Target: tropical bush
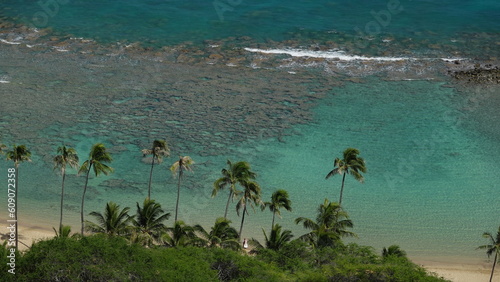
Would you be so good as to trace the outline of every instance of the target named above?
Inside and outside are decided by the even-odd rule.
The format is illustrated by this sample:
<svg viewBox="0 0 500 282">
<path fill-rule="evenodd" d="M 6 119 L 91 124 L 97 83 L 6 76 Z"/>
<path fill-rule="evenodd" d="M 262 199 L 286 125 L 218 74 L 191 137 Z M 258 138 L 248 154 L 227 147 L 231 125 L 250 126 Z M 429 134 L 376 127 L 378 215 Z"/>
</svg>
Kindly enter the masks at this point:
<svg viewBox="0 0 500 282">
<path fill-rule="evenodd" d="M 59 237 L 34 243 L 32 247 L 24 253 L 17 255 L 16 266 L 16 274 L 11 276 L 3 275 L 1 281 L 444 281 L 436 277 L 428 275 L 424 269 L 414 264 L 405 257 L 391 256 L 385 258 L 375 255 L 372 248 L 352 244 L 338 248 L 328 248 L 314 249 L 300 240 L 293 240 L 277 251 L 269 249 L 260 249 L 255 256 L 242 254 L 241 251 L 219 248 L 206 248 L 190 246 L 184 247 L 166 247 L 157 245 L 149 248 L 131 242 L 121 237 L 102 234 L 83 237 Z M 6 274 L 6 247 L 0 246 L 2 269 Z"/>
</svg>

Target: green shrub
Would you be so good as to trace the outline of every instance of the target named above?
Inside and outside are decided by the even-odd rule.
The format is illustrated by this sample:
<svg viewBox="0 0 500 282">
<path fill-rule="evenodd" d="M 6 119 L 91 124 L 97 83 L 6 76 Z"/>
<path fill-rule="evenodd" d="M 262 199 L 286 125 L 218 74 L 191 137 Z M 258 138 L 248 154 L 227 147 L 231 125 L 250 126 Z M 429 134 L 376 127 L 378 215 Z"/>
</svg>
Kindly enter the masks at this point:
<svg viewBox="0 0 500 282">
<path fill-rule="evenodd" d="M 335 267 L 330 266 L 326 267 L 325 273 L 329 277 L 329 281 L 365 281 L 369 282 L 386 281 L 413 281 L 417 282 L 424 281 L 444 281 L 432 275 L 428 275 L 424 269 L 414 264 L 405 257 L 397 257 L 395 256 L 390 259 L 382 261 L 378 263 L 353 263 L 352 259 L 345 258 L 337 261 Z"/>
<path fill-rule="evenodd" d="M 286 276 L 281 270 L 270 264 L 267 264 L 251 256 L 243 255 L 227 249 L 212 249 L 212 253 L 213 255 L 211 268 L 218 271 L 218 278 L 222 281 L 283 281 L 287 280 Z"/>
<path fill-rule="evenodd" d="M 216 272 L 209 269 L 209 263 L 202 259 L 195 260 L 196 252 L 203 252 L 204 249 L 184 251 L 163 248 L 153 249 L 147 249 L 135 244 L 129 244 L 124 238 L 95 235 L 80 239 L 62 238 L 55 238 L 51 240 L 38 242 L 24 255 L 20 267 L 23 273 L 21 277 L 31 280 L 54 281 L 163 281 L 196 280 L 215 281 Z"/>
<path fill-rule="evenodd" d="M 131 244 L 123 238 L 98 235 L 79 238 L 71 238 L 57 237 L 49 240 L 37 242 L 23 254 L 16 254 L 16 276 L 2 275 L 0 281 L 371 281 L 444 281 L 427 274 L 425 270 L 404 257 L 391 255 L 384 258 L 375 255 L 372 248 L 351 244 L 334 248 L 311 249 L 305 244 L 298 240 L 290 242 L 278 251 L 263 249 L 259 250 L 256 256 L 251 256 L 227 249 L 214 248 L 182 247 L 171 248 L 161 247 L 145 248 L 136 244 Z M 1 268 L 6 274 L 7 250 L 5 246 L 0 246 L 0 256 Z"/>
<path fill-rule="evenodd" d="M 20 253 L 17 251 L 14 252 L 14 262 L 11 262 L 11 258 L 7 257 L 12 255 L 13 254 L 9 251 L 13 248 L 7 245 L 8 241 L 4 241 L 0 246 L 0 269 L 1 273 L 0 277 L 2 277 L 2 281 L 14 281 L 16 280 L 16 276 L 18 272 L 18 267 L 19 261 L 21 257 Z M 13 263 L 14 269 L 11 269 L 11 268 L 10 264 Z M 9 273 L 8 271 L 13 271 L 13 273 Z"/>
<path fill-rule="evenodd" d="M 262 249 L 257 252 L 257 257 L 258 259 L 270 264 L 275 264 L 278 268 L 289 271 L 292 273 L 310 268 L 310 264 L 312 264 L 314 260 L 314 255 L 308 248 L 307 244 L 299 240 L 294 240 L 284 246 L 278 251 L 267 249 Z"/>
</svg>

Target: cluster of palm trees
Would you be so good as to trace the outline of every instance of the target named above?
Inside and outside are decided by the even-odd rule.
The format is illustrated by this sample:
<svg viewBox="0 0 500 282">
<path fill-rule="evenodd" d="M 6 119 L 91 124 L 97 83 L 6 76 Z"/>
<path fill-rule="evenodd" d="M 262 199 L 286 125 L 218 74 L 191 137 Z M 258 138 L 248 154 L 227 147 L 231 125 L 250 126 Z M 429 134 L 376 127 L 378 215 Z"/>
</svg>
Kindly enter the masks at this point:
<svg viewBox="0 0 500 282">
<path fill-rule="evenodd" d="M 282 230 L 281 226 L 275 223 L 275 217 L 281 215 L 280 209 L 292 210 L 290 198 L 287 191 L 280 189 L 273 193 L 270 202 L 263 202 L 261 198 L 261 187 L 256 181 L 256 174 L 251 169 L 249 163 L 242 161 L 234 163 L 227 161 L 227 168 L 221 169 L 222 176 L 213 183 L 212 198 L 227 187 L 229 191 L 223 219 L 219 217 L 211 231 L 207 232 L 199 225 L 189 226 L 178 219 L 181 180 L 185 171 L 192 170 L 193 160 L 188 156 L 181 157 L 169 167 L 174 176 L 178 177 L 174 227 L 168 229 L 163 222 L 169 218 L 170 214 L 163 211 L 160 204 L 151 199 L 151 187 L 154 165 L 162 163 L 164 157 L 170 156 L 170 150 L 165 140 L 154 140 L 151 148 L 142 150 L 143 156 L 152 155 L 148 187 L 148 196 L 141 207 L 137 202 L 137 213 L 134 217 L 129 215 L 130 208 L 119 209 L 119 205 L 110 201 L 106 206 L 104 214 L 93 212 L 89 214 L 97 219 L 97 223 L 86 221 L 84 217 L 85 196 L 91 171 L 97 176 L 113 172 L 113 168 L 108 165 L 113 159 L 103 143 L 97 143 L 92 146 L 87 159 L 80 166 L 77 151 L 64 145 L 57 148 L 57 154 L 53 157 L 54 170 L 59 170 L 62 176 L 59 230 L 58 235 L 69 234 L 68 227 L 63 226 L 64 188 L 67 168 L 71 167 L 86 176 L 83 190 L 80 213 L 81 219 L 81 236 L 85 230 L 95 233 L 105 233 L 109 235 L 128 235 L 132 241 L 144 242 L 148 245 L 161 242 L 167 245 L 174 245 L 201 242 L 200 238 L 205 238 L 210 245 L 231 246 L 241 238 L 246 214 L 257 206 L 263 210 L 268 209 L 273 213 L 270 236 L 263 230 L 267 247 L 277 248 L 294 237 L 289 230 Z M 330 245 L 341 237 L 355 235 L 345 229 L 352 228 L 352 223 L 340 206 L 346 173 L 363 182 L 362 172 L 366 172 L 365 161 L 360 157 L 357 149 L 349 148 L 344 151 L 343 159 L 335 158 L 334 169 L 328 173 L 326 179 L 336 174 L 343 175 L 339 204 L 327 200 L 320 206 L 316 221 L 300 217 L 296 219 L 296 224 L 303 223 L 304 227 L 313 231 L 300 237 L 315 246 Z M 20 162 L 30 161 L 31 152 L 24 145 L 14 146 L 12 150 L 6 152 L 7 160 L 13 160 L 17 171 Z M 241 219 L 239 232 L 233 231 L 227 216 L 230 202 L 237 199 L 236 210 Z M 7 150 L 6 146 L 0 144 L 0 154 Z"/>
<path fill-rule="evenodd" d="M 269 209 L 272 213 L 271 231 L 269 235 L 262 229 L 265 238 L 265 247 L 277 251 L 294 238 L 290 230 L 284 230 L 279 224 L 275 224 L 276 215 L 281 216 L 281 208 L 291 212 L 292 206 L 288 192 L 282 189 L 277 190 L 273 193 L 269 202 L 264 202 L 261 197 L 261 187 L 256 181 L 256 173 L 252 171 L 249 163 L 242 161 L 234 163 L 228 160 L 227 167 L 221 170 L 221 176 L 213 184 L 212 197 L 217 196 L 219 192 L 227 188 L 228 196 L 223 217 L 217 218 L 215 224 L 208 233 L 201 225 L 190 226 L 177 219 L 177 212 L 179 204 L 180 182 L 184 171 L 189 170 L 194 161 L 188 157 L 181 157 L 171 167 L 172 172 L 179 177 L 176 207 L 176 215 L 173 227 L 167 227 L 162 223 L 169 218 L 170 213 L 163 213 L 158 203 L 154 203 L 158 212 L 150 220 L 156 223 L 154 229 L 148 227 L 143 215 L 148 206 L 152 205 L 150 198 L 150 189 L 142 208 L 137 202 L 137 213 L 133 216 L 128 216 L 129 208 L 119 210 L 116 204 L 111 202 L 107 204 L 104 214 L 94 212 L 90 214 L 96 218 L 97 223 L 86 221 L 87 230 L 96 233 L 105 233 L 109 235 L 125 235 L 135 242 L 140 242 L 145 245 L 158 244 L 168 246 L 191 245 L 237 249 L 241 248 L 240 242 L 246 215 L 249 215 L 249 209 L 255 210 L 256 205 L 262 210 Z M 344 237 L 357 236 L 348 229 L 353 227 L 353 223 L 339 203 L 331 202 L 325 198 L 324 203 L 319 206 L 316 220 L 300 217 L 296 219 L 296 224 L 303 224 L 304 228 L 311 231 L 298 238 L 308 243 L 315 248 L 334 246 Z M 343 175 L 342 186 L 343 190 L 346 174 L 351 174 L 359 181 L 363 180 L 361 173 L 366 171 L 364 160 L 358 156 L 358 149 L 349 148 L 345 150 L 343 159 L 337 158 L 334 162 L 335 168 L 328 174 L 327 178 L 336 174 Z M 169 148 L 163 140 L 155 140 L 152 149 L 144 149 L 143 154 L 152 156 L 149 188 L 151 184 L 154 163 L 161 163 L 163 157 L 169 155 Z M 230 202 L 236 200 L 236 211 L 241 220 L 239 231 L 230 226 L 231 221 L 227 219 Z M 253 238 L 250 242 L 258 249 L 264 246 Z M 120 231 L 108 228 L 111 226 L 120 227 Z M 108 211 L 113 208 L 114 214 Z"/>
<path fill-rule="evenodd" d="M 167 227 L 164 222 L 169 219 L 171 213 L 165 213 L 159 204 L 152 200 L 146 198 L 142 206 L 137 203 L 137 211 L 135 215 L 129 216 L 130 208 L 126 207 L 122 209 L 116 203 L 108 202 L 103 213 L 93 212 L 89 214 L 95 218 L 96 222 L 86 221 L 86 230 L 92 233 L 99 233 L 111 236 L 122 236 L 127 238 L 132 242 L 147 246 L 158 245 L 174 247 L 179 246 L 219 247 L 237 250 L 241 249 L 240 238 L 241 233 L 237 232 L 235 228 L 230 225 L 231 221 L 223 217 L 217 218 L 213 227 L 208 232 L 199 224 L 192 226 L 186 224 L 181 220 L 175 221 L 173 227 Z M 347 229 L 352 228 L 353 224 L 339 204 L 325 199 L 324 203 L 319 206 L 317 216 L 315 220 L 302 217 L 297 218 L 295 222 L 304 226 L 309 232 L 297 238 L 307 243 L 313 248 L 336 247 L 343 237 L 357 236 Z M 283 230 L 279 224 L 273 224 L 269 237 L 263 228 L 262 230 L 265 237 L 265 248 L 276 250 L 280 249 L 290 242 L 293 236 L 290 230 Z M 261 243 L 253 238 L 250 242 L 256 250 L 264 247 Z M 291 202 L 287 200 L 289 207 Z"/>
<path fill-rule="evenodd" d="M 162 209 L 160 204 L 146 197 L 141 207 L 137 202 L 137 210 L 135 215 L 129 215 L 130 208 L 126 207 L 122 209 L 115 202 L 108 202 L 103 213 L 93 211 L 89 214 L 94 217 L 97 222 L 86 221 L 86 230 L 92 233 L 106 234 L 110 236 L 122 236 L 127 238 L 132 242 L 141 244 L 145 246 L 160 245 L 173 247 L 190 245 L 199 246 L 231 248 L 236 250 L 240 248 L 238 232 L 234 228 L 230 226 L 231 221 L 224 218 L 218 218 L 210 231 L 206 231 L 201 225 L 190 226 L 186 224 L 181 220 L 176 221 L 172 227 L 169 227 L 164 223 L 170 218 L 171 214 L 166 212 Z"/>
</svg>

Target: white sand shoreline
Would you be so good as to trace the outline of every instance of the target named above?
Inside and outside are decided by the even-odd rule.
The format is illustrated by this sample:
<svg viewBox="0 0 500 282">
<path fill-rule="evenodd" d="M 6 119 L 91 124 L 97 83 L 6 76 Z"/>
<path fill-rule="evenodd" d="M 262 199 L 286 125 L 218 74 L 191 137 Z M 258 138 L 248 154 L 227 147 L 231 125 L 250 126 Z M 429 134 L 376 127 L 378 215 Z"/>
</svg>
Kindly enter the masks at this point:
<svg viewBox="0 0 500 282">
<path fill-rule="evenodd" d="M 455 282 L 476 282 L 489 281 L 492 264 L 487 260 L 485 255 L 485 261 L 472 261 L 468 262 L 464 260 L 451 260 L 447 262 L 440 260 L 434 260 L 431 258 L 413 258 L 412 261 L 417 264 L 423 266 L 428 272 L 435 273 L 440 277 Z M 495 273 L 492 281 L 500 282 L 500 274 Z"/>
</svg>

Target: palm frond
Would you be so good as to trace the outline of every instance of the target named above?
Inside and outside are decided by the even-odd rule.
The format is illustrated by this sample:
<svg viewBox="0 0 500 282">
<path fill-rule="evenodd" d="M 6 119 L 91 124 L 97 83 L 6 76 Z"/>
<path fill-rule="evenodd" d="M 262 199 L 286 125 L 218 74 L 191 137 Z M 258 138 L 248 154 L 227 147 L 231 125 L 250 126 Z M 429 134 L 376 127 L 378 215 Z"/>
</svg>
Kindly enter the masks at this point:
<svg viewBox="0 0 500 282">
<path fill-rule="evenodd" d="M 12 161 L 17 164 L 23 162 L 28 161 L 26 162 L 31 162 L 31 153 L 27 148 L 25 145 L 21 145 L 17 146 L 14 143 L 12 150 L 6 152 L 6 159 Z"/>
<path fill-rule="evenodd" d="M 362 183 L 364 182 L 364 178 L 358 171 L 354 170 L 350 170 L 350 174 L 358 181 Z"/>
<path fill-rule="evenodd" d="M 340 168 L 336 167 L 338 168 L 336 168 L 331 171 L 326 175 L 325 179 L 327 179 L 337 174 L 340 174 Z"/>
<path fill-rule="evenodd" d="M 78 172 L 79 174 L 83 173 L 87 173 L 89 169 L 90 164 L 91 164 L 90 160 L 85 160 L 87 161 L 84 161 L 82 165 L 81 164 L 80 168 Z"/>
<path fill-rule="evenodd" d="M 96 176 L 98 176 L 102 173 L 105 175 L 107 175 L 112 172 L 113 172 L 113 168 L 101 162 L 95 161 L 93 163 L 93 170 Z"/>
<path fill-rule="evenodd" d="M 63 145 L 64 146 L 59 146 L 57 149 L 57 155 L 53 158 L 54 168 L 55 169 L 65 169 L 68 165 L 73 168 L 78 169 L 79 165 L 79 158 L 77 153 L 75 149 L 71 148 L 69 148 Z"/>
</svg>

